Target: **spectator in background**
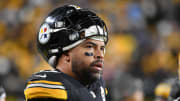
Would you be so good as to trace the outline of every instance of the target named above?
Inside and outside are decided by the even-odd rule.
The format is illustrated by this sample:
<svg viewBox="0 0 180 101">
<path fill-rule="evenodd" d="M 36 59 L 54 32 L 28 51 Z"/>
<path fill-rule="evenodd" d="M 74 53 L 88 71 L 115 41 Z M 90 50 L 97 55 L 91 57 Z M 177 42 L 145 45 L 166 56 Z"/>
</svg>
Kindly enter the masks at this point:
<svg viewBox="0 0 180 101">
<path fill-rule="evenodd" d="M 113 101 L 144 101 L 144 98 L 143 85 L 141 80 L 133 77 L 130 75 L 124 72 L 118 72 L 120 71 L 116 72 L 115 76 L 112 82 L 112 95 Z"/>
<path fill-rule="evenodd" d="M 6 101 L 6 93 L 3 87 L 1 85 L 0 87 L 0 101 Z"/>
<path fill-rule="evenodd" d="M 155 97 L 154 101 L 168 101 L 169 93 L 170 95 L 171 84 L 167 83 L 161 83 L 157 85 L 155 89 Z"/>
</svg>

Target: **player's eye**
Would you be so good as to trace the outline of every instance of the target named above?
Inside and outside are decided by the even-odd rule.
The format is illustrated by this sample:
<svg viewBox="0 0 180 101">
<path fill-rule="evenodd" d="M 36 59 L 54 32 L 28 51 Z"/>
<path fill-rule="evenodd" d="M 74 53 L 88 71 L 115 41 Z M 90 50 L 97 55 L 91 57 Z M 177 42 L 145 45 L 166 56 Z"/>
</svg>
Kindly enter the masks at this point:
<svg viewBox="0 0 180 101">
<path fill-rule="evenodd" d="M 103 52 L 105 49 L 104 45 L 103 47 L 100 48 Z"/>
<path fill-rule="evenodd" d="M 94 46 L 90 45 L 87 45 L 86 48 L 92 48 Z"/>
</svg>

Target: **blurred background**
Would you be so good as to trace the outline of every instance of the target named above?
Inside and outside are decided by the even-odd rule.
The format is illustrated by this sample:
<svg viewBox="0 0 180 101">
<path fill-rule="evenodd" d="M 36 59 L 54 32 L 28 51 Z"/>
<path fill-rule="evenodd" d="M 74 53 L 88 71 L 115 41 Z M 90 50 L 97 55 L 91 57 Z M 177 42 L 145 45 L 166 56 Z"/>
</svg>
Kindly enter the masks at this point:
<svg viewBox="0 0 180 101">
<path fill-rule="evenodd" d="M 7 101 L 24 101 L 24 96 L 23 91 L 24 91 L 26 80 L 30 75 L 43 69 L 50 69 L 50 68 L 37 52 L 36 45 L 36 35 L 43 20 L 52 9 L 65 4 L 75 4 L 81 7 L 90 9 L 96 12 L 103 19 L 104 19 L 108 27 L 110 38 L 107 48 L 105 60 L 104 80 L 105 79 L 109 95 L 107 101 L 155 101 L 157 97 L 162 98 L 166 101 L 166 99 L 169 93 L 170 89 L 171 80 L 177 78 L 178 58 L 178 52 L 180 52 L 180 12 L 180 0 L 0 0 L 0 85 L 6 90 Z"/>
</svg>

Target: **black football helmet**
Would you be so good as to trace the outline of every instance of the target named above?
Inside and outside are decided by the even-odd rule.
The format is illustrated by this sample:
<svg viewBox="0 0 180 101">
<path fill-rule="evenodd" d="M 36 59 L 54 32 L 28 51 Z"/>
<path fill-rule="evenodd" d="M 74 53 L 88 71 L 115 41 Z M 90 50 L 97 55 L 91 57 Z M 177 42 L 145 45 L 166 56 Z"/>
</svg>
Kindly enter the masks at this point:
<svg viewBox="0 0 180 101">
<path fill-rule="evenodd" d="M 106 45 L 108 41 L 108 32 L 105 24 L 103 20 L 100 18 L 94 13 L 93 12 L 86 9 L 83 9 L 77 6 L 73 5 L 65 5 L 65 6 L 57 8 L 50 13 L 45 19 L 43 22 L 40 27 L 39 33 L 37 35 L 37 47 L 41 54 L 49 64 L 53 67 L 55 67 L 57 63 L 57 59 L 65 52 L 73 48 L 81 43 L 88 38 L 92 38 L 98 40 L 104 41 Z"/>
</svg>

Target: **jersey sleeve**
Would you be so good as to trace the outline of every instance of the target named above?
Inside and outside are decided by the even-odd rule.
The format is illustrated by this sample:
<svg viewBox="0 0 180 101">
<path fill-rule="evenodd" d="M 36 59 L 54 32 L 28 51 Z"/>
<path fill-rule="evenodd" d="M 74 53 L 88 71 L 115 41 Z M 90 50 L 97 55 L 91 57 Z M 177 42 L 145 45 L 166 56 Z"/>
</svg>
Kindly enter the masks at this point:
<svg viewBox="0 0 180 101">
<path fill-rule="evenodd" d="M 30 101 L 66 101 L 61 99 L 48 98 L 34 98 L 32 99 L 27 100 Z"/>
<path fill-rule="evenodd" d="M 52 99 L 50 101 L 66 101 L 67 99 L 67 95 L 68 95 L 64 85 L 63 84 L 63 83 L 55 81 L 51 81 L 46 79 L 36 78 L 35 80 L 31 80 L 27 82 L 27 85 L 24 91 L 24 93 L 26 101 L 49 101 L 48 99 Z M 39 74 L 38 75 L 39 77 Z"/>
</svg>

